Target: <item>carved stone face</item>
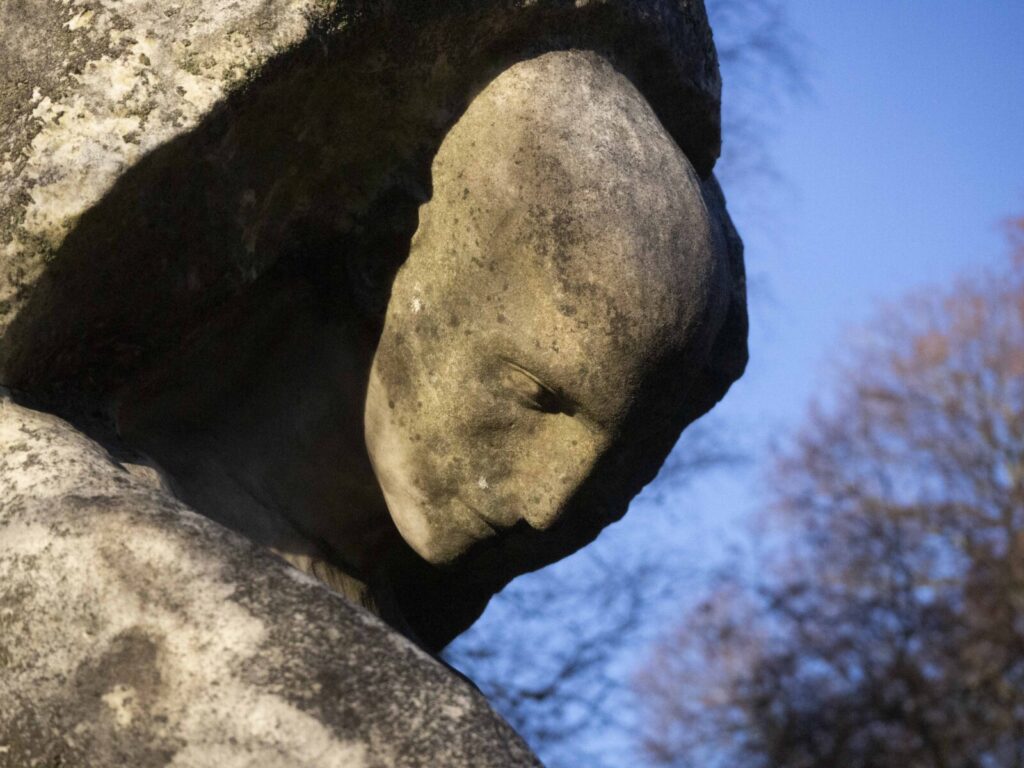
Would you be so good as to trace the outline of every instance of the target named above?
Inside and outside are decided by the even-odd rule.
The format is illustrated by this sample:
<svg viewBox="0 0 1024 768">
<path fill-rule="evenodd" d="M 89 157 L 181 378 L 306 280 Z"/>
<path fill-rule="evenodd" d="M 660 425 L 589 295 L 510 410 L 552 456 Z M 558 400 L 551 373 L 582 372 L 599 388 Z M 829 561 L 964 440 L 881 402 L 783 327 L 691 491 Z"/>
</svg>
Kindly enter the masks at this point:
<svg viewBox="0 0 1024 768">
<path fill-rule="evenodd" d="M 634 86 L 596 54 L 553 53 L 516 65 L 495 79 L 473 102 L 445 140 L 433 163 L 433 198 L 423 206 L 409 256 L 394 282 L 383 332 L 370 376 L 365 417 L 367 447 L 392 517 L 405 540 L 429 563 L 453 563 L 480 542 L 500 539 L 515 527 L 548 530 L 573 508 L 582 485 L 602 487 L 595 471 L 611 450 L 625 456 L 643 454 L 647 440 L 658 464 L 684 424 L 675 417 L 725 312 L 724 247 L 693 170 Z M 651 387 L 652 375 L 664 380 L 669 370 L 671 384 Z M 621 488 L 608 488 L 610 498 L 622 497 Z"/>
</svg>

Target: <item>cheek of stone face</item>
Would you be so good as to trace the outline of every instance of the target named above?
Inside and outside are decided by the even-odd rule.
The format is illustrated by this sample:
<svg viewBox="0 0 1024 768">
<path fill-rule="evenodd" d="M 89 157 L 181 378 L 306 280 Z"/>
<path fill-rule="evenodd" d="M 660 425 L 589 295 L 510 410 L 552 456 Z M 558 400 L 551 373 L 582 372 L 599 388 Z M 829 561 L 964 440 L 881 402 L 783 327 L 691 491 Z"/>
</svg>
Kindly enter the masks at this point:
<svg viewBox="0 0 1024 768">
<path fill-rule="evenodd" d="M 474 507 L 471 493 L 487 483 L 486 472 L 493 463 L 480 460 L 481 451 L 464 429 L 462 423 L 470 390 L 458 386 L 459 376 L 439 377 L 431 375 L 435 363 L 443 362 L 443 357 L 425 349 L 422 354 L 404 362 L 409 369 L 406 374 L 407 386 L 398 391 L 389 390 L 385 383 L 389 378 L 385 362 L 375 362 L 368 387 L 365 419 L 367 448 L 390 513 L 403 538 L 425 559 L 434 563 L 447 562 L 459 556 L 475 543 L 494 534 L 494 529 Z"/>
</svg>

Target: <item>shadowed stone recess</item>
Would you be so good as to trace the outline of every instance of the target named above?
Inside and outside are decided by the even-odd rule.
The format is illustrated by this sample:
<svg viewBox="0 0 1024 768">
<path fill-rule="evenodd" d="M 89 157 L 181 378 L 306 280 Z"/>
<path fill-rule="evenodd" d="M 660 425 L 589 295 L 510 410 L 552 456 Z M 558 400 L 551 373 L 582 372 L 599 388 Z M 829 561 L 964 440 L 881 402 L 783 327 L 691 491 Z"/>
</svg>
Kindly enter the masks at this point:
<svg viewBox="0 0 1024 768">
<path fill-rule="evenodd" d="M 512 0 L 360 2 L 356 0 L 187 1 L 174 4 L 98 2 L 59 9 L 47 0 L 11 0 L 0 7 L 0 302 L 0 368 L 5 382 L 95 392 L 110 388 L 144 357 L 157 354 L 225 297 L 253 281 L 286 251 L 357 229 L 372 204 L 386 188 L 428 184 L 429 163 L 443 135 L 477 90 L 509 64 L 548 50 L 582 47 L 612 56 L 639 84 L 681 147 L 705 176 L 718 155 L 720 82 L 702 3 L 671 0 Z"/>
</svg>

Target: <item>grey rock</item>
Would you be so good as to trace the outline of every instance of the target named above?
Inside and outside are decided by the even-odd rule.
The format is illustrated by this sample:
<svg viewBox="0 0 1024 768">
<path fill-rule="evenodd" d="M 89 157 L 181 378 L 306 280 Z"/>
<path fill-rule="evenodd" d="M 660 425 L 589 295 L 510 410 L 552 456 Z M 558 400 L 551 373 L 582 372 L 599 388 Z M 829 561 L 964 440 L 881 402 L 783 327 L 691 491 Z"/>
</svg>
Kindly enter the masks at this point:
<svg viewBox="0 0 1024 768">
<path fill-rule="evenodd" d="M 719 78 L 702 2 L 672 0 L 512 0 L 363 2 L 352 0 L 118 2 L 60 5 L 47 0 L 3 0 L 0 14 L 0 383 L 34 389 L 108 391 L 205 319 L 210 310 L 262 274 L 284 253 L 359 229 L 374 202 L 390 187 L 429 186 L 429 162 L 445 133 L 477 90 L 512 62 L 550 50 L 578 47 L 605 52 L 629 72 L 702 176 L 708 175 L 719 149 Z"/>
<path fill-rule="evenodd" d="M 293 766 L 361 768 L 392 766 L 538 766 L 527 748 L 474 688 L 377 619 L 247 540 L 189 510 L 162 489 L 149 471 L 122 464 L 63 420 L 18 405 L 4 395 L 0 405 L 0 764 L 14 766 Z"/>
</svg>

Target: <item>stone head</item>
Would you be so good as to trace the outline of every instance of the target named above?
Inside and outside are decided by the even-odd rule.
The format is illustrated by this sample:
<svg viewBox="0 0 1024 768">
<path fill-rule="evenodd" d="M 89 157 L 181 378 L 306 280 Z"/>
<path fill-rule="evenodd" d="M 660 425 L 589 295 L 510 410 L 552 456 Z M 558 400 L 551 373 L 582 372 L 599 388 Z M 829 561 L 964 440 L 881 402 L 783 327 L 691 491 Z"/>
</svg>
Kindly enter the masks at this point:
<svg viewBox="0 0 1024 768">
<path fill-rule="evenodd" d="M 558 52 L 517 64 L 494 79 L 474 100 L 444 140 L 432 164 L 433 197 L 423 207 L 408 258 L 397 273 L 369 380 L 365 417 L 366 444 L 392 518 L 408 544 L 432 565 L 455 564 L 483 549 L 490 552 L 489 566 L 507 577 L 569 553 L 623 513 L 630 498 L 652 478 L 684 426 L 718 400 L 745 363 L 745 314 L 742 308 L 742 275 L 730 261 L 726 216 L 640 93 L 603 58 L 583 52 Z"/>
</svg>

